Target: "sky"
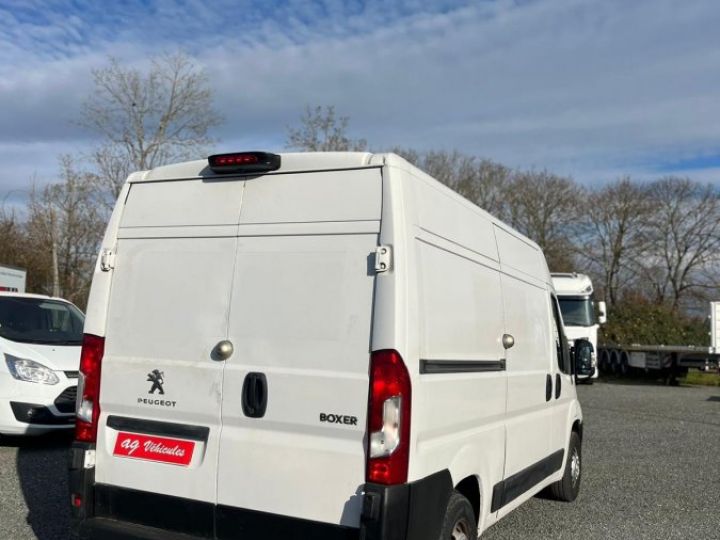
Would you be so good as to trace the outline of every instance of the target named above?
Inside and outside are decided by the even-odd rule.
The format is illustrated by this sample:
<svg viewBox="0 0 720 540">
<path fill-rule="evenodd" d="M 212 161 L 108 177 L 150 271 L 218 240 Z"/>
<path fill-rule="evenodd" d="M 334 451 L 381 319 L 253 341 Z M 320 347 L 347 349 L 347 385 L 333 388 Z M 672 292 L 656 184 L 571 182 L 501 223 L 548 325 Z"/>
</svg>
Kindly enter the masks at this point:
<svg viewBox="0 0 720 540">
<path fill-rule="evenodd" d="M 350 136 L 367 139 L 374 150 L 392 147 L 457 150 L 520 168 L 546 169 L 594 186 L 627 174 L 642 180 L 672 174 L 720 184 L 720 3 L 715 0 L 392 0 L 261 0 L 252 1 L 150 0 L 85 1 L 77 0 L 0 0 L 0 161 L 0 201 L 23 201 L 30 186 L 57 180 L 59 154 L 87 155 L 101 141 L 77 124 L 83 100 L 92 92 L 91 70 L 105 66 L 112 55 L 128 66 L 145 67 L 152 55 L 183 50 L 205 70 L 224 124 L 212 130 L 217 152 L 249 149 L 284 150 L 288 125 L 296 125 L 306 105 L 335 105 L 338 114 L 350 117 Z"/>
</svg>

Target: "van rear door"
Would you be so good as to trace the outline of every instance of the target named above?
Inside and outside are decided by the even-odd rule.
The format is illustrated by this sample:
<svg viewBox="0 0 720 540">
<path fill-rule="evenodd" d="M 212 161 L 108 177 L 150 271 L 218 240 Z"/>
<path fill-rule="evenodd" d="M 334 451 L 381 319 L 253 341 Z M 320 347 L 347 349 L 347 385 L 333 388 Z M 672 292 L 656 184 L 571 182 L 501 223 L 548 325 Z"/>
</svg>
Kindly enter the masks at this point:
<svg viewBox="0 0 720 540">
<path fill-rule="evenodd" d="M 244 181 L 189 180 L 132 184 L 119 229 L 110 296 L 100 398 L 101 412 L 97 451 L 96 481 L 106 506 L 121 514 L 120 503 L 112 498 L 112 486 L 215 503 L 220 426 L 223 364 L 213 357 L 213 348 L 227 337 L 227 321 L 237 243 L 236 236 Z M 212 530 L 212 521 L 205 527 Z"/>
<path fill-rule="evenodd" d="M 242 209 L 228 335 L 235 351 L 227 361 L 223 386 L 222 431 L 219 460 L 217 538 L 235 538 L 238 530 L 251 530 L 256 511 L 354 527 L 359 526 L 362 487 L 365 480 L 365 442 L 371 322 L 374 279 L 373 263 L 380 227 L 381 199 L 381 169 L 379 168 L 266 176 L 247 181 Z M 282 524 L 281 517 L 270 522 Z"/>
</svg>

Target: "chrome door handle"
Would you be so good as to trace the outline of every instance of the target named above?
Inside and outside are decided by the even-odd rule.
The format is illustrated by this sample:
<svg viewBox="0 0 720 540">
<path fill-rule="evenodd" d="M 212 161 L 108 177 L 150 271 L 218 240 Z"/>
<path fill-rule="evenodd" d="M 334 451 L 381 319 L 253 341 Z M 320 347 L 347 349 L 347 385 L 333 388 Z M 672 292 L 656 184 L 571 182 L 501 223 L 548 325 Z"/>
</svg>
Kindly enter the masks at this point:
<svg viewBox="0 0 720 540">
<path fill-rule="evenodd" d="M 214 348 L 212 352 L 212 358 L 215 360 L 222 361 L 226 360 L 233 354 L 234 348 L 232 343 L 228 340 L 223 340 L 218 343 Z"/>
</svg>

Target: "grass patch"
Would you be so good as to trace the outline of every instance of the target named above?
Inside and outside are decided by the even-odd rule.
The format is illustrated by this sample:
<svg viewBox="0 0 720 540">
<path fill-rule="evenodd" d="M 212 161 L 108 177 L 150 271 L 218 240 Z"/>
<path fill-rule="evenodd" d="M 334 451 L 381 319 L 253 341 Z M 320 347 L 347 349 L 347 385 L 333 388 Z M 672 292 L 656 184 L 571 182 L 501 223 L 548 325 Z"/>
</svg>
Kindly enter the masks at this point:
<svg viewBox="0 0 720 540">
<path fill-rule="evenodd" d="M 703 372 L 695 370 L 689 371 L 685 377 L 681 379 L 681 383 L 686 384 L 709 386 L 715 386 L 720 387 L 720 374 L 716 372 L 715 373 L 709 372 Z"/>
</svg>

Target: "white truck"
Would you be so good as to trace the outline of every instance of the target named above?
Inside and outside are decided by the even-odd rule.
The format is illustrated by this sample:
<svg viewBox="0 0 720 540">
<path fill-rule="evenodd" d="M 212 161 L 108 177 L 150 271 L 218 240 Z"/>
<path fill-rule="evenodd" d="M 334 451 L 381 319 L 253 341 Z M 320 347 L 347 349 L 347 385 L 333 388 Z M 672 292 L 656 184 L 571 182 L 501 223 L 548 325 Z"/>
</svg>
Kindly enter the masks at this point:
<svg viewBox="0 0 720 540">
<path fill-rule="evenodd" d="M 0 264 L 0 291 L 5 292 L 24 293 L 26 286 L 26 270 L 24 269 L 12 266 Z"/>
<path fill-rule="evenodd" d="M 604 301 L 595 303 L 593 297 L 594 291 L 591 279 L 587 275 L 578 273 L 552 273 L 551 277 L 559 303 L 565 330 L 568 340 L 573 340 L 583 338 L 591 342 L 595 351 L 599 350 L 597 335 L 599 326 L 607 321 L 606 310 L 606 305 Z M 587 377 L 587 382 L 591 383 L 593 378 L 598 378 L 597 351 L 593 357 L 593 365 L 595 371 L 591 378 Z"/>
</svg>

